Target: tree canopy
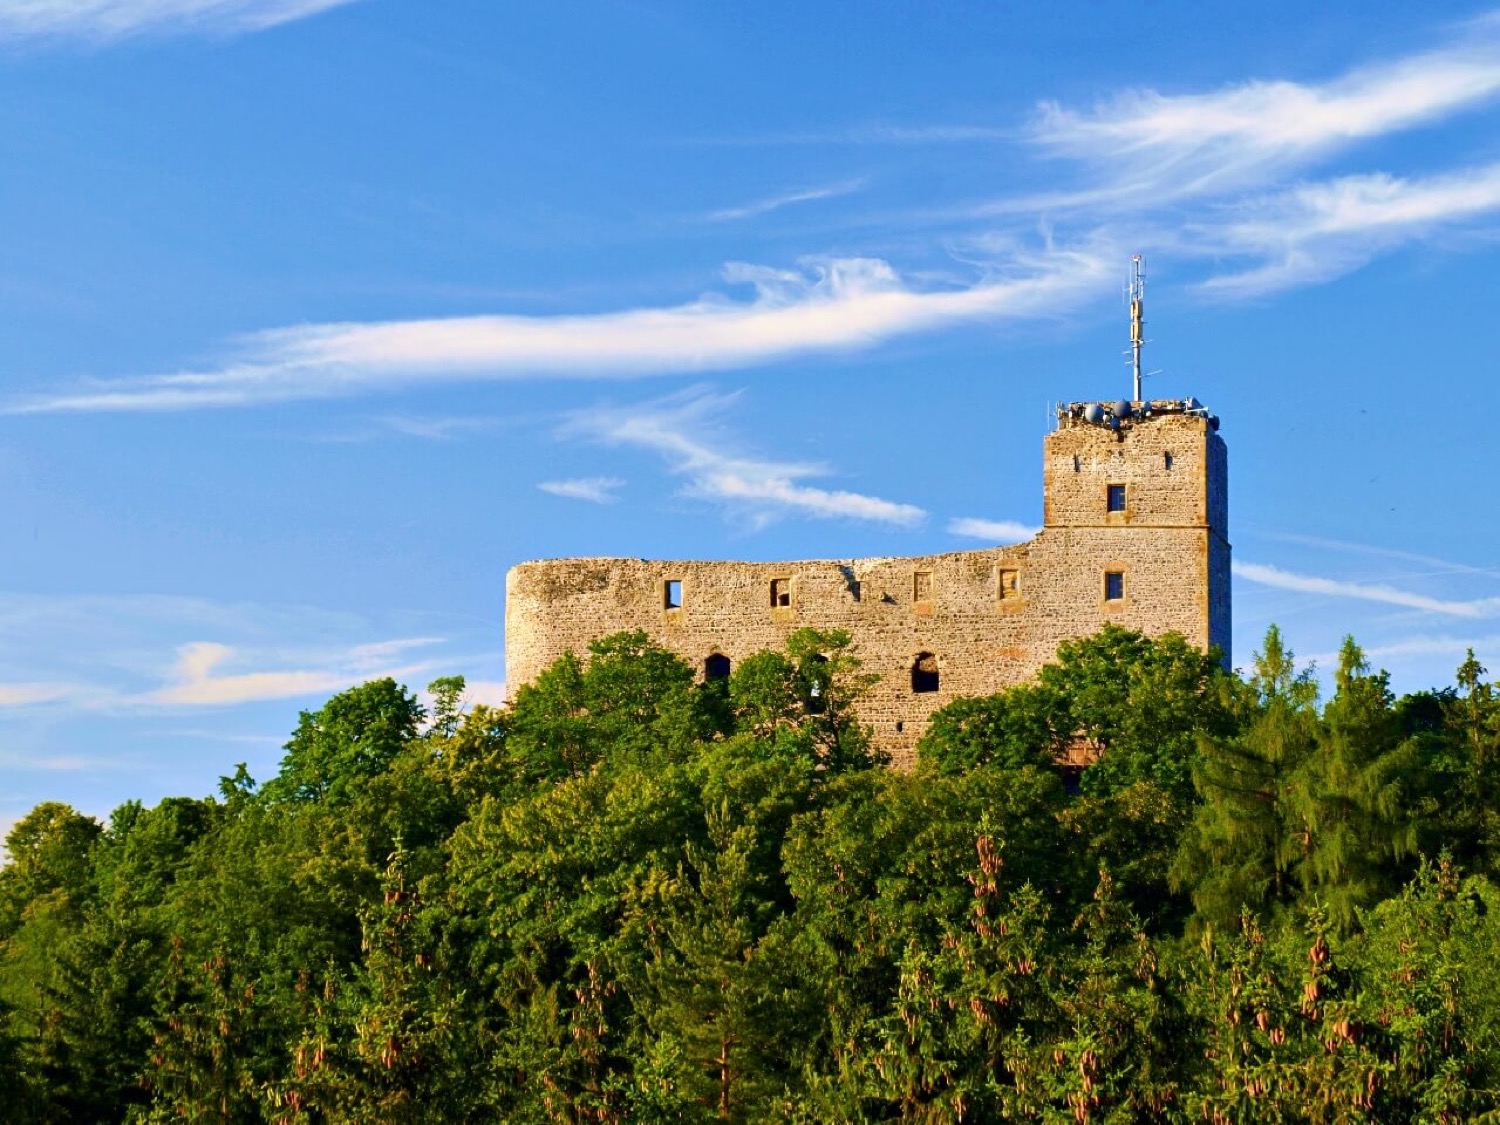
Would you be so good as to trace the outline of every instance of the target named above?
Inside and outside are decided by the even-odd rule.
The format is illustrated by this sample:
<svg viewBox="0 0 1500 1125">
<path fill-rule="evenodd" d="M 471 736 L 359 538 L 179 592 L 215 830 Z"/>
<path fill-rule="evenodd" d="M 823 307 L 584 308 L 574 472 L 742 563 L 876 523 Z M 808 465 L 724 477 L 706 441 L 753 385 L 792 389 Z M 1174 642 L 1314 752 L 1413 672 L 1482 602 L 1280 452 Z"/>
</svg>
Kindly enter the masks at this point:
<svg viewBox="0 0 1500 1125">
<path fill-rule="evenodd" d="M 711 681 L 640 633 L 621 633 L 558 660 L 503 709 L 465 706 L 460 676 L 432 683 L 430 711 L 392 679 L 357 686 L 300 715 L 277 774 L 259 786 L 241 765 L 213 795 L 124 804 L 102 824 L 60 803 L 43 803 L 12 827 L 0 876 L 0 1103 L 12 1122 L 504 1122 L 1471 1121 L 1500 1110 L 1500 691 L 1470 653 L 1451 686 L 1398 698 L 1351 639 L 1345 644 L 1327 701 L 1272 628 L 1244 677 L 1174 635 L 1154 639 L 1114 627 L 1066 644 L 1033 681 L 987 698 L 956 699 L 933 715 L 910 773 L 887 769 L 856 716 L 870 679 L 847 633 L 806 629 Z"/>
</svg>

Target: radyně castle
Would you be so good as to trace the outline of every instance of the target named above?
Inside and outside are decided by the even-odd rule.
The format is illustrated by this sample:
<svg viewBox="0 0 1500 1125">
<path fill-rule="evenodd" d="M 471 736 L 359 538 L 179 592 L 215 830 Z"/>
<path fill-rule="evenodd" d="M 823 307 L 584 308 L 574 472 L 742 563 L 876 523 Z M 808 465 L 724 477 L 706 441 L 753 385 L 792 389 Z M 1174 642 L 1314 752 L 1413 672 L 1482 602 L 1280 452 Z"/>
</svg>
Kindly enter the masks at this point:
<svg viewBox="0 0 1500 1125">
<path fill-rule="evenodd" d="M 790 633 L 804 626 L 847 629 L 867 670 L 881 677 L 861 703 L 861 716 L 896 765 L 908 765 L 931 712 L 957 697 L 990 694 L 1030 678 L 1065 639 L 1089 635 L 1111 622 L 1154 635 L 1175 631 L 1202 648 L 1231 646 L 1230 547 L 1227 537 L 1227 454 L 1215 417 L 1193 399 L 1073 404 L 1058 408 L 1058 426 L 1044 440 L 1044 528 L 1030 541 L 1012 546 L 914 557 L 763 563 L 590 558 L 522 562 L 507 573 L 506 666 L 511 690 L 530 681 L 561 655 L 617 631 L 638 629 L 692 663 L 706 679 L 727 676 L 736 661 L 764 648 L 780 648 Z"/>
</svg>

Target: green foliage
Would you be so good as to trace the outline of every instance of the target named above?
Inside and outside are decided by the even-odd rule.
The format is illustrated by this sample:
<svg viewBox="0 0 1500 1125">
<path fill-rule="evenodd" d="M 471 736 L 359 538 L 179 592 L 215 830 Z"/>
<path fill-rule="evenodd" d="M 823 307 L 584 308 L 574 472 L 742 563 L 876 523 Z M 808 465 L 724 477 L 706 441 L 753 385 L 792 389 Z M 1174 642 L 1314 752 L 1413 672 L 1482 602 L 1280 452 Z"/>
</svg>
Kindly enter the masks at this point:
<svg viewBox="0 0 1500 1125">
<path fill-rule="evenodd" d="M 1229 733 L 1235 728 L 1233 679 L 1221 666 L 1219 653 L 1199 651 L 1174 632 L 1153 639 L 1111 624 L 1093 636 L 1066 641 L 1059 646 L 1056 662 L 1043 667 L 1038 684 L 1060 701 L 1060 716 L 1053 729 L 1091 741 L 1100 751 L 1099 761 L 1082 775 L 1085 793 L 1105 796 L 1142 781 L 1152 782 L 1185 803 L 1192 799 L 1191 773 L 1199 735 Z"/>
<path fill-rule="evenodd" d="M 265 788 L 266 799 L 346 804 L 354 799 L 363 783 L 385 771 L 404 746 L 417 735 L 424 713 L 415 696 L 389 678 L 372 681 L 334 697 L 317 712 L 302 712 L 296 732 L 287 744 L 281 771 Z"/>
<path fill-rule="evenodd" d="M 1056 726 L 1065 711 L 1053 692 L 1031 685 L 1022 685 L 993 696 L 960 698 L 935 712 L 916 749 L 920 768 L 946 774 L 961 774 L 983 764 L 1010 769 L 1048 766 L 1059 756 L 1071 731 Z"/>
<path fill-rule="evenodd" d="M 1471 655 L 1453 688 L 1397 698 L 1350 641 L 1326 706 L 1273 628 L 1244 681 L 1180 640 L 1113 629 L 1065 645 L 1033 683 L 987 698 L 958 700 L 933 715 L 912 773 L 884 769 L 856 712 L 869 677 L 845 632 L 798 630 L 783 649 L 740 659 L 728 681 L 696 683 L 693 669 L 640 633 L 618 634 L 553 664 L 506 709 L 464 708 L 461 676 L 433 681 L 431 714 L 392 680 L 362 684 L 301 715 L 279 774 L 262 788 L 240 766 L 211 798 L 123 804 L 104 826 L 60 804 L 42 804 L 13 828 L 0 878 L 0 1093 L 7 1121 L 418 1122 L 616 1123 L 956 1121 L 1500 1121 L 1500 836 L 1500 696 Z"/>
<path fill-rule="evenodd" d="M 1282 909 L 1293 900 L 1300 886 L 1300 865 L 1306 853 L 1306 832 L 1293 794 L 1297 779 L 1317 748 L 1320 735 L 1316 685 L 1311 668 L 1299 671 L 1276 626 L 1272 626 L 1255 658 L 1241 729 L 1231 736 L 1203 736 L 1193 779 L 1201 801 L 1183 841 L 1172 872 L 1174 886 L 1191 889 L 1199 921 L 1232 928 L 1246 908 L 1262 915 Z"/>
</svg>

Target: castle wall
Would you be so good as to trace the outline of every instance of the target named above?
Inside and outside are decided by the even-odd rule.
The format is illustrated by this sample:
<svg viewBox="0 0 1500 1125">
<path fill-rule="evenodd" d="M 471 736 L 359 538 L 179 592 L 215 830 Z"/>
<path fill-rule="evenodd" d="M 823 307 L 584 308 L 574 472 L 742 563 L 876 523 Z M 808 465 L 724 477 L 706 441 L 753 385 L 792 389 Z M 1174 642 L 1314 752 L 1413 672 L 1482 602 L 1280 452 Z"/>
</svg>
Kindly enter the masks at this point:
<svg viewBox="0 0 1500 1125">
<path fill-rule="evenodd" d="M 860 713 L 898 765 L 908 765 L 931 712 L 959 696 L 989 694 L 1030 678 L 1065 639 L 1093 633 L 1110 621 L 1154 635 L 1176 630 L 1199 646 L 1228 645 L 1228 546 L 1222 534 L 1223 445 L 1203 417 L 1170 415 L 1111 429 L 1066 421 L 1045 440 L 1046 527 L 1027 544 L 914 557 L 763 563 L 626 559 L 567 559 L 522 563 L 507 575 L 506 652 L 508 683 L 523 685 L 568 649 L 583 653 L 591 641 L 617 631 L 638 628 L 700 669 L 713 653 L 736 662 L 761 649 L 781 647 L 790 633 L 803 626 L 849 629 L 866 670 L 880 675 Z M 914 692 L 912 665 L 925 653 L 936 658 L 939 686 L 933 692 Z M 1107 512 L 1108 485 L 1125 484 L 1125 511 Z M 669 607 L 668 583 L 679 583 L 680 606 Z M 1109 573 L 1120 575 L 1120 590 L 1107 590 Z"/>
</svg>

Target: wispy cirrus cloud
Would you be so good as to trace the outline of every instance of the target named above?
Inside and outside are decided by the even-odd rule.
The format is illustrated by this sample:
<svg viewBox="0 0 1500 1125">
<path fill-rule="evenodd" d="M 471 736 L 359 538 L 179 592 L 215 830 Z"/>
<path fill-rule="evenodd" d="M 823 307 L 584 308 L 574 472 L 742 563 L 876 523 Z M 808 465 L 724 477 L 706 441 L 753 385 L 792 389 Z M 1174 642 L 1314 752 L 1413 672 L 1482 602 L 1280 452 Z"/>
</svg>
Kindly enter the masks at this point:
<svg viewBox="0 0 1500 1125">
<path fill-rule="evenodd" d="M 1353 143 L 1428 124 L 1495 99 L 1500 93 L 1500 42 L 1493 19 L 1471 25 L 1454 45 L 1357 68 L 1325 82 L 1251 81 L 1204 93 L 1166 95 L 1147 89 L 1129 91 L 1084 113 L 1044 102 L 1032 140 L 1047 152 L 1084 162 L 1103 172 L 1114 187 L 1152 193 L 1137 202 L 1168 201 L 1206 192 L 1221 192 L 1264 181 L 1268 176 L 1310 163 Z"/>
<path fill-rule="evenodd" d="M 565 316 L 480 316 L 427 320 L 326 324 L 277 329 L 250 337 L 235 360 L 215 369 L 97 383 L 75 390 L 11 402 L 6 413 L 163 411 L 251 405 L 354 394 L 439 381 L 533 377 L 584 378 L 678 374 L 754 366 L 806 354 L 859 350 L 902 336 L 977 321 L 1001 322 L 1059 315 L 1107 289 L 1112 272 L 1100 252 L 1059 250 L 1032 257 L 1016 256 L 1005 271 L 965 286 L 922 288 L 905 281 L 891 264 L 879 259 L 812 259 L 795 271 L 733 263 L 724 270 L 727 282 L 754 290 L 748 301 L 713 294 L 676 306 Z"/>
<path fill-rule="evenodd" d="M 350 685 L 347 673 L 337 670 L 278 670 L 224 674 L 219 670 L 237 655 L 232 647 L 214 642 L 195 642 L 181 648 L 172 683 L 148 694 L 143 701 L 158 705 L 196 707 L 232 705 L 250 702 L 293 698 L 329 693 Z"/>
<path fill-rule="evenodd" d="M 0 708 L 21 708 L 53 703 L 87 694 L 87 688 L 82 685 L 56 682 L 21 681 L 17 682 L 0 682 Z"/>
<path fill-rule="evenodd" d="M 476 660 L 471 645 L 492 634 L 493 623 L 469 624 L 471 636 L 456 643 L 452 633 L 413 632 L 372 641 L 360 639 L 378 631 L 362 617 L 301 606 L 219 603 L 203 599 L 160 596 L 70 597 L 0 594 L 0 720 L 17 721 L 64 712 L 120 716 L 233 706 L 268 701 L 324 696 L 370 679 L 389 675 L 417 686 L 438 675 L 482 671 L 498 666 L 498 652 L 489 649 Z M 41 671 L 40 675 L 17 674 L 24 669 Z"/>
<path fill-rule="evenodd" d="M 1231 567 L 1235 576 L 1260 585 L 1292 591 L 1374 602 L 1449 616 L 1478 619 L 1500 617 L 1500 597 L 1460 600 L 1438 598 L 1381 583 L 1356 582 L 1291 572 L 1271 565 L 1235 560 Z"/>
<path fill-rule="evenodd" d="M 1198 288 L 1221 297 L 1245 297 L 1330 279 L 1361 266 L 1382 251 L 1500 210 L 1500 163 L 1426 178 L 1401 178 L 1378 173 L 1350 176 L 1297 186 L 1285 192 L 1239 203 L 1233 217 L 1199 224 L 1194 232 L 1225 256 L 1252 255 L 1264 259 L 1261 264 L 1243 271 L 1210 277 Z"/>
<path fill-rule="evenodd" d="M 1019 543 L 1033 538 L 1041 529 L 1010 520 L 996 520 L 972 517 L 955 517 L 947 525 L 948 534 L 1003 544 Z"/>
<path fill-rule="evenodd" d="M 257 31 L 305 18 L 356 0 L 6 0 L 0 7 L 0 41 L 31 39 L 77 39 L 91 41 L 111 41 L 145 33 L 200 32 L 222 36 Z"/>
<path fill-rule="evenodd" d="M 645 449 L 664 456 L 671 472 L 687 478 L 686 494 L 747 513 L 753 526 L 761 526 L 780 515 L 793 514 L 816 518 L 849 519 L 907 527 L 918 526 L 927 516 L 920 507 L 851 491 L 826 489 L 804 483 L 807 479 L 830 475 L 827 467 L 813 463 L 781 461 L 725 452 L 728 441 L 716 419 L 735 398 L 697 390 L 635 406 L 598 408 L 575 414 L 563 432 L 607 444 Z"/>
<path fill-rule="evenodd" d="M 1044 213 L 1101 230 L 1126 227 L 1196 271 L 1206 264 L 1210 272 L 1192 287 L 1216 299 L 1243 299 L 1335 279 L 1398 247 L 1491 218 L 1500 207 L 1500 166 L 1487 164 L 1397 175 L 1378 170 L 1357 170 L 1316 178 L 1312 170 L 1366 142 L 1418 127 L 1427 127 L 1500 101 L 1500 20 L 1490 17 L 1468 24 L 1450 45 L 1358 67 L 1322 82 L 1249 81 L 1210 91 L 1167 95 L 1150 89 L 1133 90 L 1084 111 L 1044 102 L 1030 138 L 1039 153 L 1074 164 L 1083 174 L 1049 193 L 1002 196 L 972 208 L 975 218 L 1003 219 Z"/>
<path fill-rule="evenodd" d="M 1312 179 L 1316 166 L 1393 132 L 1431 126 L 1500 100 L 1500 18 L 1472 22 L 1448 45 L 1356 67 L 1322 81 L 1254 80 L 1205 91 L 1167 94 L 1140 88 L 1084 110 L 1046 103 L 1030 127 L 883 125 L 780 140 L 861 140 L 914 145 L 973 142 L 1008 146 L 1011 164 L 1058 185 L 1048 192 L 1004 191 L 985 201 L 900 220 L 903 236 L 942 247 L 955 262 L 968 247 L 980 247 L 982 260 L 962 280 L 939 281 L 875 256 L 809 256 L 790 269 L 730 262 L 718 289 L 688 300 L 564 315 L 489 315 L 304 324 L 251 333 L 199 368 L 88 382 L 0 403 L 4 413 L 172 411 L 239 407 L 367 394 L 451 381 L 669 376 L 756 367 L 811 355 L 858 351 L 963 324 L 1021 322 L 1064 317 L 1113 292 L 1123 246 L 1158 249 L 1182 266 L 1176 276 L 1206 298 L 1241 300 L 1334 278 L 1402 245 L 1473 227 L 1500 211 L 1500 164 L 1395 174 L 1342 167 L 1337 174 Z M 142 11 L 236 10 L 285 19 L 331 1 L 65 0 L 64 7 L 113 4 Z M 714 212 L 724 222 L 866 189 L 862 180 L 835 180 Z M 451 428 L 424 426 L 414 436 L 447 437 Z M 1017 250 L 1037 242 L 1033 228 L 1045 217 L 1041 250 Z"/>
<path fill-rule="evenodd" d="M 194 642 L 181 646 L 169 684 L 125 702 L 135 705 L 175 707 L 216 707 L 329 694 L 368 680 L 390 676 L 399 680 L 432 667 L 429 663 L 397 662 L 412 650 L 440 644 L 444 638 L 416 636 L 357 645 L 319 667 L 226 672 L 225 668 L 243 660 L 233 646 L 215 642 Z"/>
<path fill-rule="evenodd" d="M 1400 560 L 1435 568 L 1440 572 L 1468 574 L 1500 578 L 1500 568 L 1475 566 L 1471 564 L 1410 551 L 1301 533 L 1263 529 L 1250 524 L 1250 531 L 1258 538 L 1347 553 Z"/>
<path fill-rule="evenodd" d="M 560 497 L 581 500 L 598 504 L 614 503 L 618 498 L 616 492 L 625 484 L 624 480 L 614 477 L 590 477 L 572 479 L 540 482 L 537 486 L 540 490 Z"/>
<path fill-rule="evenodd" d="M 736 207 L 727 208 L 708 213 L 707 218 L 711 221 L 725 221 L 740 220 L 757 217 L 797 204 L 818 201 L 850 195 L 862 189 L 867 181 L 863 179 L 853 179 L 818 187 L 796 190 L 770 196 Z"/>
</svg>

